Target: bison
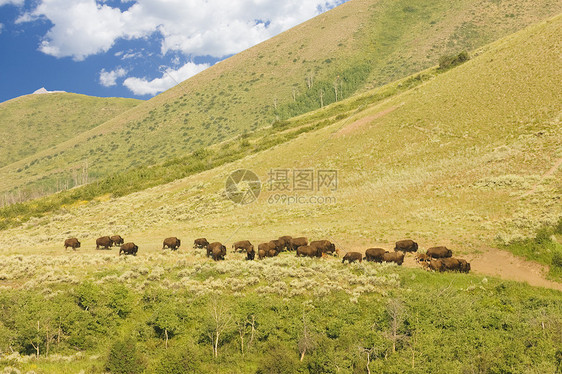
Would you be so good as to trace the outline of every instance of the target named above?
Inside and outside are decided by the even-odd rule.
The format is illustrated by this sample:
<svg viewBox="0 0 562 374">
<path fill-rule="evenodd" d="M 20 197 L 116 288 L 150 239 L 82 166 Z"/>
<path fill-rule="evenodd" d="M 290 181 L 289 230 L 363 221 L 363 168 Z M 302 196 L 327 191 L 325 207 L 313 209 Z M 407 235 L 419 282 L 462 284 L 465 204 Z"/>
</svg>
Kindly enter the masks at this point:
<svg viewBox="0 0 562 374">
<path fill-rule="evenodd" d="M 71 247 L 74 250 L 76 250 L 76 248 L 80 248 L 81 243 L 79 242 L 77 238 L 73 237 L 73 238 L 66 239 L 64 243 L 65 250 L 69 248 L 67 247 Z"/>
<path fill-rule="evenodd" d="M 138 251 L 138 246 L 136 245 L 132 242 L 130 242 L 123 244 L 120 248 L 119 255 L 121 255 L 122 251 L 125 255 L 129 255 L 131 254 L 135 256 L 137 256 L 136 255 Z"/>
<path fill-rule="evenodd" d="M 456 271 L 469 273 L 470 269 L 470 263 L 463 259 L 458 259 L 450 257 L 452 258 L 431 259 L 427 265 L 428 269 L 441 272 L 446 271 Z"/>
<path fill-rule="evenodd" d="M 113 244 L 113 242 L 109 236 L 104 236 L 97 239 L 96 240 L 96 249 L 100 249 L 100 247 L 103 247 L 105 249 L 109 249 Z"/>
<path fill-rule="evenodd" d="M 320 257 L 322 256 L 322 252 L 318 247 L 314 247 L 306 245 L 304 246 L 299 246 L 296 251 L 296 256 L 299 257 L 303 256 L 304 257 Z"/>
<path fill-rule="evenodd" d="M 308 241 L 306 237 L 300 237 L 296 238 L 292 238 L 290 241 L 290 247 L 292 251 L 296 251 L 298 247 L 302 246 L 306 246 L 308 245 Z"/>
<path fill-rule="evenodd" d="M 120 245 L 124 244 L 124 239 L 119 235 L 113 235 L 115 236 L 111 236 L 110 238 L 112 242 L 112 246 L 116 245 Z"/>
<path fill-rule="evenodd" d="M 262 248 L 258 248 L 258 258 L 261 260 L 266 257 L 267 253 L 267 251 L 266 250 Z"/>
<path fill-rule="evenodd" d="M 320 240 L 316 241 L 312 241 L 309 245 L 315 247 L 317 247 L 323 253 L 327 253 L 332 254 L 336 251 L 335 246 L 335 245 L 328 240 Z"/>
<path fill-rule="evenodd" d="M 181 240 L 176 237 L 168 237 L 170 238 L 166 238 L 163 242 L 163 246 L 162 249 L 164 249 L 167 247 L 174 251 L 178 249 L 179 248 L 181 244 Z"/>
<path fill-rule="evenodd" d="M 370 248 L 365 251 L 365 260 L 368 261 L 382 262 L 383 260 L 383 256 L 386 251 L 384 249 L 380 248 Z"/>
<path fill-rule="evenodd" d="M 385 252 L 383 255 L 383 261 L 386 262 L 394 262 L 398 265 L 402 265 L 405 256 L 404 252 Z"/>
<path fill-rule="evenodd" d="M 254 260 L 255 256 L 255 251 L 253 245 L 250 250 L 249 248 L 246 252 L 246 260 Z"/>
<path fill-rule="evenodd" d="M 463 259 L 459 259 L 460 264 L 459 269 L 460 272 L 468 273 L 471 269 L 470 263 Z"/>
<path fill-rule="evenodd" d="M 440 246 L 436 247 L 432 247 L 428 249 L 426 253 L 429 257 L 434 258 L 444 258 L 451 257 L 452 255 L 452 251 L 447 248 L 443 246 Z"/>
<path fill-rule="evenodd" d="M 239 241 L 234 243 L 232 246 L 233 251 L 235 252 L 239 250 L 239 249 L 243 249 L 240 252 L 246 251 L 247 252 L 250 250 L 254 250 L 254 246 L 252 245 L 250 241 L 246 240 L 242 240 L 244 241 Z"/>
<path fill-rule="evenodd" d="M 199 239 L 195 239 L 194 242 L 193 248 L 207 248 L 209 245 L 209 243 L 206 238 L 197 238 Z"/>
<path fill-rule="evenodd" d="M 277 253 L 277 254 L 281 252 L 284 248 L 284 242 L 280 240 L 276 239 L 275 240 L 271 240 L 269 243 L 274 247 Z"/>
<path fill-rule="evenodd" d="M 208 245 L 207 250 L 207 255 L 212 257 L 214 261 L 224 260 L 224 256 L 226 255 L 226 247 L 219 242 L 213 242 Z"/>
<path fill-rule="evenodd" d="M 396 242 L 394 250 L 396 251 L 409 252 L 416 252 L 418 248 L 418 244 L 412 240 L 407 239 L 409 240 L 401 240 Z"/>
<path fill-rule="evenodd" d="M 419 253 L 415 258 L 416 262 L 421 263 L 427 263 L 430 261 L 431 257 L 428 255 L 423 253 Z"/>
<path fill-rule="evenodd" d="M 291 250 L 291 241 L 292 237 L 290 236 L 282 236 L 277 239 L 282 243 L 283 249 L 288 251 Z"/>
<path fill-rule="evenodd" d="M 362 262 L 363 257 L 361 253 L 359 252 L 347 252 L 343 258 L 342 261 L 343 264 L 347 259 L 348 263 L 350 263 L 357 261 Z"/>
</svg>

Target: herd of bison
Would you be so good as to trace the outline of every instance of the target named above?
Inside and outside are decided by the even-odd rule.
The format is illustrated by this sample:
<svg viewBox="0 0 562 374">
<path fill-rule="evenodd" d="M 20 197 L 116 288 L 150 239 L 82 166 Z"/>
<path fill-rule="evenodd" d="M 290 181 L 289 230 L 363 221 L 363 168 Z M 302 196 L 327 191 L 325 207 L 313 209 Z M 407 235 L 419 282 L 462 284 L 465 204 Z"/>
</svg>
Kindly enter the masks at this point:
<svg viewBox="0 0 562 374">
<path fill-rule="evenodd" d="M 337 256 L 338 252 L 334 244 L 328 240 L 320 240 L 308 242 L 307 238 L 301 237 L 282 236 L 277 239 L 262 243 L 258 245 L 257 254 L 260 260 L 266 257 L 276 257 L 280 252 L 289 251 L 295 251 L 297 257 L 321 257 L 325 254 Z M 364 254 L 357 252 L 347 252 L 342 259 L 342 263 L 359 261 L 392 262 L 402 266 L 406 252 L 418 252 L 418 244 L 412 240 L 397 240 L 393 253 L 381 248 L 368 248 Z M 418 253 L 415 258 L 417 262 L 427 269 L 435 271 L 449 271 L 470 272 L 470 264 L 465 260 L 452 257 L 452 251 L 444 246 L 428 248 L 426 253 Z M 119 254 L 131 254 L 136 256 L 139 247 L 131 242 L 125 243 L 123 238 L 119 235 L 99 237 L 96 241 L 96 249 L 109 249 L 116 245 L 120 246 Z M 206 248 L 207 257 L 211 257 L 215 261 L 224 260 L 227 253 L 226 247 L 218 241 L 210 243 L 204 238 L 195 239 L 193 248 Z M 235 242 L 232 246 L 233 252 L 246 252 L 246 260 L 254 260 L 256 255 L 255 247 L 247 240 Z M 176 236 L 164 239 L 162 249 L 168 248 L 174 251 L 180 247 L 181 241 Z M 71 248 L 75 250 L 81 245 L 77 238 L 65 239 L 64 245 L 65 249 Z"/>
</svg>

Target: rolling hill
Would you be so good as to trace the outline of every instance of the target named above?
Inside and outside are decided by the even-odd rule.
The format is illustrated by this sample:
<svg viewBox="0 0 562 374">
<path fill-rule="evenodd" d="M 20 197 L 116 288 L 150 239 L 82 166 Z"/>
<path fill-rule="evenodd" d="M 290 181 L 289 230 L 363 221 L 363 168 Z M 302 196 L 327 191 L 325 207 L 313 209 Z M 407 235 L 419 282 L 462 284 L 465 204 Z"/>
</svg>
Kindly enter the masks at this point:
<svg viewBox="0 0 562 374">
<path fill-rule="evenodd" d="M 521 0 L 508 2 L 484 1 L 470 2 L 465 0 L 445 3 L 438 1 L 394 1 L 353 0 L 295 28 L 226 60 L 156 97 L 68 140 L 0 168 L 0 192 L 27 191 L 31 197 L 35 191 L 49 190 L 63 181 L 72 180 L 74 171 L 88 163 L 89 180 L 94 180 L 139 166 L 156 164 L 270 125 L 277 119 L 283 120 L 350 96 L 355 92 L 368 90 L 436 64 L 439 57 L 445 54 L 472 49 L 522 28 L 527 25 L 558 13 L 562 8 L 558 2 Z"/>
<path fill-rule="evenodd" d="M 2 150 L 0 154 L 0 167 L 2 167 L 52 147 L 100 125 L 113 117 L 130 109 L 141 103 L 141 100 L 117 98 L 100 98 L 68 93 L 52 93 L 39 95 L 26 95 L 4 102 L 0 104 L 0 146 Z"/>
<path fill-rule="evenodd" d="M 259 241 L 287 233 L 315 238 L 329 237 L 345 250 L 378 244 L 385 247 L 398 238 L 413 237 L 424 247 L 440 244 L 449 245 L 462 254 L 473 254 L 494 243 L 528 235 L 543 223 L 555 223 L 562 215 L 559 201 L 562 188 L 559 168 L 562 148 L 560 119 L 562 96 L 558 83 L 562 77 L 558 67 L 559 33 L 562 16 L 557 16 L 480 49 L 470 61 L 427 80 L 413 88 L 382 99 L 375 94 L 386 88 L 374 90 L 332 105 L 300 118 L 305 123 L 326 114 L 332 116 L 325 126 L 316 127 L 236 161 L 183 179 L 118 198 L 105 197 L 94 201 L 66 206 L 55 214 L 30 220 L 21 227 L 3 232 L 2 251 L 32 246 L 41 251 L 57 251 L 65 237 L 75 236 L 88 241 L 107 232 L 119 232 L 149 247 L 157 245 L 161 236 L 172 234 L 186 238 L 205 236 L 228 242 L 238 237 Z M 225 197 L 225 185 L 228 175 L 236 169 L 249 169 L 258 175 L 263 184 L 259 200 L 247 205 L 237 205 Z M 337 172 L 337 186 L 313 187 L 313 191 L 295 189 L 293 171 L 309 170 L 317 181 L 319 171 Z M 282 174 L 287 171 L 288 190 L 274 188 L 272 176 Z M 276 134 L 266 134 L 248 142 L 257 146 Z M 361 102 L 357 109 L 342 111 L 355 102 Z"/>
</svg>

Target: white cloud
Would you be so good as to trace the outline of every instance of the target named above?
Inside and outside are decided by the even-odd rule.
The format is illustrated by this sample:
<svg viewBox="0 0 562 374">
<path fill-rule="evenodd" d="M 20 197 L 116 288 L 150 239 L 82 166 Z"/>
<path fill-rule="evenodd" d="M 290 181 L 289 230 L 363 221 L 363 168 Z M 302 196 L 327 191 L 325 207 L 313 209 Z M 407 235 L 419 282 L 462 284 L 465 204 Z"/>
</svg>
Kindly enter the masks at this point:
<svg viewBox="0 0 562 374">
<path fill-rule="evenodd" d="M 0 25 L 0 35 L 2 33 L 4 26 L 1 22 Z"/>
<path fill-rule="evenodd" d="M 44 37 L 39 49 L 44 53 L 58 57 L 70 56 L 76 60 L 82 60 L 88 56 L 108 51 L 118 39 L 135 39 L 148 37 L 154 33 L 161 34 L 161 51 L 164 55 L 169 51 L 179 51 L 187 56 L 207 55 L 221 57 L 239 52 L 271 37 L 326 10 L 342 3 L 347 0 L 205 0 L 137 0 L 125 11 L 91 0 L 41 0 L 36 8 L 20 17 L 17 22 L 27 22 L 42 18 L 48 19 L 54 25 Z"/>
<path fill-rule="evenodd" d="M 0 6 L 11 4 L 12 5 L 20 6 L 24 5 L 24 1 L 26 0 L 0 0 Z"/>
<path fill-rule="evenodd" d="M 100 84 L 106 87 L 116 86 L 116 80 L 119 78 L 124 77 L 127 73 L 126 69 L 120 68 L 119 68 L 109 72 L 104 69 L 103 68 L 100 72 L 100 77 L 99 75 Z"/>
<path fill-rule="evenodd" d="M 197 64 L 189 62 L 177 70 L 170 69 L 166 69 L 163 73 L 161 78 L 150 80 L 143 78 L 132 77 L 126 78 L 123 84 L 136 95 L 154 95 L 164 91 L 189 78 L 204 70 L 209 67 L 209 64 Z"/>
</svg>

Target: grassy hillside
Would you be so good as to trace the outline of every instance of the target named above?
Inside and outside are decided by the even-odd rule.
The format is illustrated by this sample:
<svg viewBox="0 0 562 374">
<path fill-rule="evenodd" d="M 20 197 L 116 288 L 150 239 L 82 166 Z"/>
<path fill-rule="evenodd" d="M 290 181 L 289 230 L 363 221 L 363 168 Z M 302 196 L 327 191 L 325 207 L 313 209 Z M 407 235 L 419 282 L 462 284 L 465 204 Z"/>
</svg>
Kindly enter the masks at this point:
<svg viewBox="0 0 562 374">
<path fill-rule="evenodd" d="M 7 165 L 64 142 L 82 133 L 95 127 L 141 103 L 141 100 L 116 98 L 100 98 L 68 93 L 54 93 L 38 95 L 28 95 L 0 103 L 0 147 L 2 151 L 0 155 L 0 167 Z"/>
<path fill-rule="evenodd" d="M 479 46 L 539 20 L 560 12 L 562 5 L 548 0 L 499 2 L 462 0 L 454 2 L 428 1 L 367 1 L 353 0 L 287 32 L 220 63 L 136 108 L 66 142 L 0 169 L 0 193 L 17 189 L 28 191 L 53 187 L 62 180 L 72 179 L 72 170 L 88 163 L 91 180 L 138 166 L 157 163 L 271 124 L 277 118 L 284 119 L 319 107 L 350 96 L 353 92 L 389 82 L 435 64 L 441 55 Z"/>
<path fill-rule="evenodd" d="M 209 372 L 248 373 L 442 373 L 550 373 L 562 370 L 562 292 L 486 277 L 475 263 L 470 274 L 435 273 L 387 264 L 341 264 L 341 258 L 302 259 L 289 252 L 260 261 L 247 261 L 230 251 L 230 243 L 247 238 L 255 244 L 286 234 L 333 240 L 344 251 L 380 246 L 391 250 L 394 240 L 410 237 L 418 241 L 422 250 L 433 245 L 448 245 L 456 255 L 470 260 L 495 243 L 533 234 L 534 239 L 511 242 L 531 259 L 538 243 L 546 250 L 556 250 L 560 236 L 562 180 L 561 73 L 559 66 L 561 14 L 476 51 L 468 62 L 438 74 L 434 69 L 328 106 L 309 114 L 198 153 L 196 159 L 179 159 L 162 168 L 139 169 L 136 183 L 144 183 L 143 174 L 166 180 L 161 171 L 181 172 L 181 160 L 202 171 L 182 179 L 118 197 L 107 194 L 91 201 L 75 201 L 42 218 L 33 218 L 21 226 L 0 232 L 0 327 L 0 366 L 41 373 L 94 372 L 204 373 Z M 226 198 L 225 184 L 231 171 L 243 168 L 253 170 L 264 184 L 257 202 L 239 206 Z M 138 257 L 117 256 L 116 250 L 95 251 L 95 237 L 119 233 L 139 246 Z M 311 192 L 298 189 L 305 178 L 294 179 L 293 171 L 337 171 L 337 186 L 313 187 Z M 190 246 L 194 239 L 202 236 L 228 244 L 227 260 L 215 263 Z M 162 238 L 177 235 L 183 242 L 178 252 L 162 251 Z M 76 235 L 83 244 L 78 250 L 63 252 L 63 239 Z"/>
<path fill-rule="evenodd" d="M 32 219 L 19 228 L 2 232 L 2 250 L 12 252 L 22 247 L 59 252 L 60 244 L 67 236 L 76 236 L 87 241 L 110 232 L 119 232 L 152 246 L 168 233 L 193 239 L 201 235 L 228 242 L 235 237 L 261 241 L 287 233 L 315 238 L 330 237 L 344 250 L 376 245 L 388 246 L 397 238 L 414 237 L 424 247 L 440 244 L 450 245 L 461 254 L 478 253 L 485 246 L 534 234 L 535 229 L 545 223 L 556 223 L 562 214 L 558 201 L 562 190 L 559 165 L 561 157 L 560 93 L 557 45 L 562 16 L 558 16 L 479 50 L 471 60 L 446 72 L 436 75 L 413 88 L 381 100 L 379 89 L 333 105 L 301 118 L 306 132 L 263 133 L 259 138 L 223 146 L 210 153 L 224 158 L 248 151 L 246 158 L 177 181 L 114 199 L 108 194 L 90 202 L 77 202 L 64 206 L 54 214 Z M 272 191 L 267 179 L 277 170 L 314 170 L 336 170 L 339 184 L 335 190 L 314 187 L 312 191 Z M 239 207 L 224 197 L 224 186 L 229 173 L 242 167 L 256 172 L 264 185 L 258 201 Z M 212 159 L 202 153 L 200 164 L 185 160 L 203 170 Z M 168 170 L 173 174 L 180 169 L 170 163 Z M 324 117 L 319 126 L 315 131 L 315 119 Z"/>
</svg>

